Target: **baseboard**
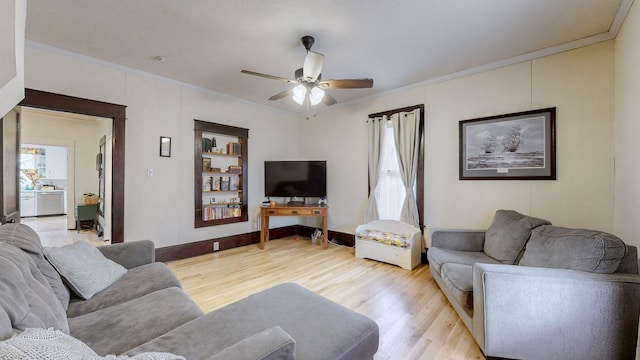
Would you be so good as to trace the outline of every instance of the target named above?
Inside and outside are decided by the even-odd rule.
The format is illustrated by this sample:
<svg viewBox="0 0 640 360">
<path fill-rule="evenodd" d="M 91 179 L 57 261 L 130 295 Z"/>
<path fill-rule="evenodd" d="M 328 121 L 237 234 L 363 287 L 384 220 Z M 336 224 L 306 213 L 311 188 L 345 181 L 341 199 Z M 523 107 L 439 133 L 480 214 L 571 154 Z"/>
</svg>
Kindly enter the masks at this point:
<svg viewBox="0 0 640 360">
<path fill-rule="evenodd" d="M 171 246 L 159 248 L 155 249 L 155 257 L 157 262 L 163 262 L 183 259 L 206 254 L 214 252 L 213 247 L 214 242 L 218 242 L 220 251 L 252 244 L 256 244 L 260 242 L 260 231 L 253 232 L 206 240 Z M 277 239 L 297 235 L 310 237 L 315 228 L 313 227 L 298 225 L 289 226 L 270 229 L 269 234 L 271 239 Z M 339 243 L 353 247 L 355 243 L 355 235 L 333 231 L 329 231 L 329 238 L 335 240 Z"/>
</svg>

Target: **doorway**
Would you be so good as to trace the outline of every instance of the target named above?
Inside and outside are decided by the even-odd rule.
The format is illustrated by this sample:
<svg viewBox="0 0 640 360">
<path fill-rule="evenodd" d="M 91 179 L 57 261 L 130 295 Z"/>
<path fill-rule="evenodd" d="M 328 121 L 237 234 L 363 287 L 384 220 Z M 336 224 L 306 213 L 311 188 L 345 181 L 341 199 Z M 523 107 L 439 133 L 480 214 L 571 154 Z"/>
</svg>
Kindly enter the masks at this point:
<svg viewBox="0 0 640 360">
<path fill-rule="evenodd" d="M 29 207 L 21 206 L 21 216 L 24 223 L 33 219 L 24 216 L 35 216 L 39 217 L 66 214 L 66 217 L 58 217 L 59 221 L 66 220 L 66 224 L 58 226 L 71 230 L 83 228 L 85 232 L 91 231 L 101 235 L 105 241 L 111 240 L 111 231 L 102 231 L 97 214 L 98 204 L 85 206 L 85 195 L 96 195 L 99 191 L 99 172 L 97 158 L 101 145 L 100 140 L 112 136 L 112 119 L 47 110 L 22 107 L 21 127 L 21 157 L 25 157 L 25 163 L 32 169 L 25 169 L 21 166 L 21 205 L 35 201 L 35 213 L 29 212 Z M 95 214 L 89 224 L 78 222 L 76 208 L 79 204 L 84 213 L 90 208 L 94 209 Z M 102 201 L 111 201 L 111 187 L 99 194 Z M 111 153 L 101 155 L 103 160 L 111 166 Z M 44 208 L 43 200 L 49 200 L 55 208 Z M 64 198 L 64 210 L 57 207 L 62 204 L 58 199 Z M 110 221 L 110 213 L 105 216 Z"/>
<path fill-rule="evenodd" d="M 52 110 L 75 114 L 81 114 L 112 119 L 112 136 L 111 141 L 112 155 L 111 218 L 111 243 L 124 243 L 124 163 L 126 106 L 46 92 L 29 89 L 25 89 L 25 97 L 19 105 L 34 108 Z"/>
</svg>

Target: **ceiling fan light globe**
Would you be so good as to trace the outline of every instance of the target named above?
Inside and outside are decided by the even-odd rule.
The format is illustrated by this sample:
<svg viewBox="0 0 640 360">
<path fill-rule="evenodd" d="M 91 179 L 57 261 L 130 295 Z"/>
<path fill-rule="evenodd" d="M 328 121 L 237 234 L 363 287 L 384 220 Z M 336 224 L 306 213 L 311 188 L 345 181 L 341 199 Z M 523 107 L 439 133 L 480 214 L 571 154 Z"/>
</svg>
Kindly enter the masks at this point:
<svg viewBox="0 0 640 360">
<path fill-rule="evenodd" d="M 292 98 L 297 104 L 302 105 L 304 102 L 307 90 L 305 86 L 301 84 L 299 85 L 298 85 L 292 89 Z"/>
<path fill-rule="evenodd" d="M 323 90 L 317 87 L 313 87 L 310 92 L 310 101 L 311 105 L 316 105 L 321 102 L 324 97 L 325 93 Z"/>
</svg>

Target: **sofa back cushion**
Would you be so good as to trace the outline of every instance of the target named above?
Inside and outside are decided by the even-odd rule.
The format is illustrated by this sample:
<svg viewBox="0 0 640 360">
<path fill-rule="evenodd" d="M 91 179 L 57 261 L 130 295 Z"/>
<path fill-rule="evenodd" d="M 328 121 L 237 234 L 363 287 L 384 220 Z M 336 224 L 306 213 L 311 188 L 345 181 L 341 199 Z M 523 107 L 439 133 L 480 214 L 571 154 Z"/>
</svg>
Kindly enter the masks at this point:
<svg viewBox="0 0 640 360">
<path fill-rule="evenodd" d="M 542 226 L 533 230 L 531 237 L 519 265 L 527 266 L 568 269 L 607 274 L 616 272 L 622 259 L 627 254 L 627 247 L 622 240 L 611 234 L 598 231 L 550 226 Z"/>
<path fill-rule="evenodd" d="M 11 223 L 0 226 L 0 242 L 8 243 L 20 249 L 34 261 L 37 267 L 49 284 L 66 312 L 70 299 L 70 294 L 69 290 L 63 283 L 59 274 L 45 258 L 43 254 L 43 249 L 39 236 L 33 229 L 26 225 L 22 224 L 15 224 Z"/>
<path fill-rule="evenodd" d="M 6 318 L 12 329 L 21 331 L 27 328 L 53 328 L 68 333 L 69 329 L 65 311 L 45 278 L 40 271 L 32 258 L 19 248 L 4 242 L 0 242 L 0 295 L 0 307 L 2 313 L 0 323 L 3 327 L 0 332 L 3 337 L 13 334 L 11 330 L 6 328 L 7 324 Z"/>
<path fill-rule="evenodd" d="M 551 224 L 549 221 L 524 215 L 512 210 L 498 210 L 495 215 L 492 223 L 486 232 L 485 236 L 484 249 L 485 254 L 505 264 L 514 264 L 524 247 L 531 234 L 531 230 L 542 225 Z"/>
</svg>

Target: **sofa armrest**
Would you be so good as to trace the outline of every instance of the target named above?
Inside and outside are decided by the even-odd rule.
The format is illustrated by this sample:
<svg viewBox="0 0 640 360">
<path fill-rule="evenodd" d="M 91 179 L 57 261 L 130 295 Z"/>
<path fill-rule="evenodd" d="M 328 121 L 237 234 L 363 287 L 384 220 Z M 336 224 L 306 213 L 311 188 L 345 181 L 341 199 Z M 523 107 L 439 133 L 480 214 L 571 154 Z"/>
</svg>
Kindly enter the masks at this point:
<svg viewBox="0 0 640 360">
<path fill-rule="evenodd" d="M 430 243 L 431 247 L 443 248 L 453 250 L 478 252 L 482 252 L 484 248 L 484 244 L 485 230 L 467 230 L 445 229 L 430 229 Z"/>
<path fill-rule="evenodd" d="M 96 247 L 101 251 L 104 256 L 128 269 L 155 262 L 155 244 L 150 240 L 141 240 L 139 241 L 135 241 L 123 243 L 102 246 Z"/>
<path fill-rule="evenodd" d="M 277 360 L 290 359 L 295 360 L 296 356 L 295 352 L 296 348 L 295 340 L 281 328 L 278 326 L 273 326 L 238 342 L 226 348 L 211 358 L 213 360 L 245 360 L 252 359 Z"/>
<path fill-rule="evenodd" d="M 487 356 L 512 358 L 565 359 L 623 359 L 634 358 L 637 344 L 638 324 L 640 309 L 640 275 L 624 274 L 596 274 L 576 270 L 541 268 L 495 264 L 475 264 L 473 268 L 473 308 L 472 333 L 481 348 Z"/>
</svg>

